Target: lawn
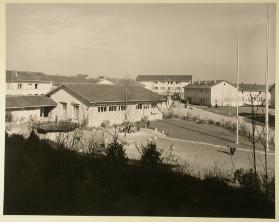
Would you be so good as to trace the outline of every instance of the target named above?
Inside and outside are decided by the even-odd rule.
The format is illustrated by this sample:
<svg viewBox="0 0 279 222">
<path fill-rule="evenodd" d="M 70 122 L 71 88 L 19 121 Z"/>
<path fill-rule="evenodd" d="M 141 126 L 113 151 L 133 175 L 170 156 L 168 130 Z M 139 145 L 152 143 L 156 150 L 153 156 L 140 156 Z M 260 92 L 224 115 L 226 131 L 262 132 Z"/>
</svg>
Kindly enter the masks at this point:
<svg viewBox="0 0 279 222">
<path fill-rule="evenodd" d="M 195 107 L 208 111 L 226 116 L 228 116 L 232 117 L 236 116 L 236 107 L 215 107 L 199 106 L 195 106 Z M 265 107 L 255 107 L 255 118 L 256 124 L 260 125 L 265 123 Z M 252 118 L 252 111 L 250 106 L 240 106 L 239 109 L 239 115 L 244 117 L 248 119 L 249 122 L 251 122 Z M 275 127 L 275 114 L 274 109 L 270 109 L 269 114 L 269 123 L 271 127 Z"/>
<path fill-rule="evenodd" d="M 158 165 L 151 167 L 135 161 L 116 162 L 103 158 L 97 158 L 93 156 L 63 149 L 58 150 L 51 148 L 47 141 L 41 141 L 35 137 L 24 139 L 21 135 L 6 136 L 4 195 L 4 215 L 18 214 L 25 215 L 79 215 L 152 216 L 223 217 L 275 218 L 275 206 L 273 198 L 267 199 L 262 192 L 254 190 L 254 188 L 229 186 L 223 179 L 212 175 L 204 179 L 200 179 L 186 174 L 180 173 Z"/>
</svg>

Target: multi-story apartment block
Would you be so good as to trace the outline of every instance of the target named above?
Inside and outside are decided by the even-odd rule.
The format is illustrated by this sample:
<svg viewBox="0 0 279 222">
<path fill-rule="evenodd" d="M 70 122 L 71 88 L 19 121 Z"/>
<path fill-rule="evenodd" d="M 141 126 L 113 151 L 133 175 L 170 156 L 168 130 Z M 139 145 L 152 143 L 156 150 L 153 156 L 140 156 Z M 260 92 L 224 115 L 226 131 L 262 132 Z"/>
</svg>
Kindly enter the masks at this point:
<svg viewBox="0 0 279 222">
<path fill-rule="evenodd" d="M 183 100 L 184 98 L 184 87 L 192 82 L 192 75 L 138 75 L 136 79 L 136 80 L 144 85 L 146 89 L 148 89 L 161 95 L 167 96 L 171 96 L 176 99 L 179 99 Z"/>
</svg>

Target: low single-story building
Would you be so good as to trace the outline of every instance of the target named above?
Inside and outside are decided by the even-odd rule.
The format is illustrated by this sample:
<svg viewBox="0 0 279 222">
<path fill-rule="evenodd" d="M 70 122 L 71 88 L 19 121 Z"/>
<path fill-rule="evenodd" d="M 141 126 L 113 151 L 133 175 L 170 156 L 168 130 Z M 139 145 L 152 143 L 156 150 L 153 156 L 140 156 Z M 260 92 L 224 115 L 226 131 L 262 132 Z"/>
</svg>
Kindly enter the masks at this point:
<svg viewBox="0 0 279 222">
<path fill-rule="evenodd" d="M 48 120 L 50 111 L 57 105 L 51 98 L 44 96 L 28 95 L 26 96 L 6 96 L 6 116 L 10 114 L 10 121 L 19 122 L 25 122 L 33 120 L 36 121 L 41 121 Z"/>
<path fill-rule="evenodd" d="M 54 89 L 47 94 L 51 99 L 57 103 L 57 105 L 50 113 L 52 120 L 59 120 L 57 121 L 65 120 L 78 122 L 90 127 L 99 126 L 105 121 L 109 121 L 110 124 L 119 124 L 126 120 L 133 122 L 138 121 L 145 117 L 151 120 L 162 119 L 162 114 L 157 107 L 167 100 L 165 98 L 142 87 L 138 86 L 126 86 L 128 87 L 113 85 L 91 84 L 92 83 L 78 84 L 73 83 L 71 84 L 63 84 Z"/>
<path fill-rule="evenodd" d="M 223 80 L 213 80 L 211 81 L 198 81 L 188 85 L 184 87 L 184 96 L 185 100 L 191 104 L 209 106 L 236 106 L 236 96 L 237 92 L 236 90 L 236 86 L 227 81 Z"/>
</svg>

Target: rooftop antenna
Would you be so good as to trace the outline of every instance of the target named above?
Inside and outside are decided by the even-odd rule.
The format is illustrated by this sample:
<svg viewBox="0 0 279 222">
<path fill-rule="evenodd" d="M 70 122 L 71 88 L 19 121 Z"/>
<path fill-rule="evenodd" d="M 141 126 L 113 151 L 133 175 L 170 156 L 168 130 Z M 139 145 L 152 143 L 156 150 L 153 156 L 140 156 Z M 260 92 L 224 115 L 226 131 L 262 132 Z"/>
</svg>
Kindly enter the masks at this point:
<svg viewBox="0 0 279 222">
<path fill-rule="evenodd" d="M 238 144 L 239 144 L 239 112 L 238 104 L 239 84 L 239 8 L 237 8 L 237 55 L 236 53 L 237 59 L 237 76 L 236 93 L 236 139 L 235 143 Z"/>
</svg>

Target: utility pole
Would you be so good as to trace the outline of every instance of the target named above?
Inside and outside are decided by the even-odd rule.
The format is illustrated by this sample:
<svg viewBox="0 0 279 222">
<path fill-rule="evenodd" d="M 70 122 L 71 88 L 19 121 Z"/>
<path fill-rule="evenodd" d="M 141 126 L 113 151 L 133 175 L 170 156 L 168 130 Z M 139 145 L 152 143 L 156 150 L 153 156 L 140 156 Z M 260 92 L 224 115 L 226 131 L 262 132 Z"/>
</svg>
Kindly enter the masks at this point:
<svg viewBox="0 0 279 222">
<path fill-rule="evenodd" d="M 269 14 L 269 5 L 267 2 L 267 9 L 266 34 L 266 63 L 265 82 L 265 118 L 266 144 L 266 151 L 270 150 L 269 149 L 269 103 L 268 99 L 269 81 L 269 49 L 270 33 Z"/>
<path fill-rule="evenodd" d="M 237 77 L 236 94 L 236 139 L 235 143 L 238 144 L 239 144 L 239 119 L 238 115 L 239 110 L 238 106 L 239 106 L 238 102 L 239 92 L 239 8 L 237 8 L 237 56 Z"/>
</svg>

